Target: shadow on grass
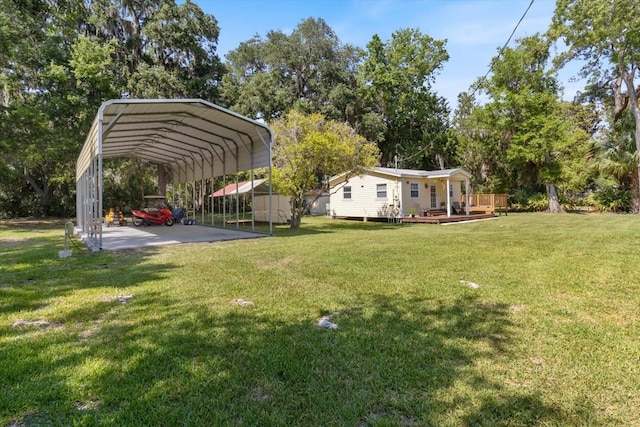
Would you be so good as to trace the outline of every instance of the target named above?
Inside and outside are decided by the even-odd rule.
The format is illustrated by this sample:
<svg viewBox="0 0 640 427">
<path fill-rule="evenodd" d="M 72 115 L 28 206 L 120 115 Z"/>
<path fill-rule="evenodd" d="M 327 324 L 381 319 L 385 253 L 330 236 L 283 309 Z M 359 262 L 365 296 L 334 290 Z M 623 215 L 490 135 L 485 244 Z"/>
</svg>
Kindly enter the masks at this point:
<svg viewBox="0 0 640 427">
<path fill-rule="evenodd" d="M 372 426 L 387 425 L 410 426 L 531 424 L 561 425 L 567 422 L 564 414 L 534 395 L 517 392 L 490 382 L 477 370 L 476 363 L 510 355 L 513 326 L 509 320 L 508 307 L 502 304 L 488 304 L 471 295 L 452 300 L 422 300 L 403 296 L 361 295 L 358 305 L 331 315 L 339 330 L 318 329 L 315 315 L 286 321 L 271 313 L 272 307 L 227 305 L 215 306 L 168 299 L 166 295 L 151 292 L 124 305 L 110 305 L 107 318 L 101 313 L 86 321 L 86 327 L 96 329 L 90 335 L 54 330 L 45 338 L 14 336 L 2 349 L 3 364 L 17 365 L 17 371 L 5 377 L 6 398 L 1 399 L 0 413 L 10 415 L 0 421 L 25 424 L 138 425 L 281 425 Z"/>
<path fill-rule="evenodd" d="M 288 226 L 278 226 L 273 234 L 278 237 L 293 237 L 317 234 L 322 234 L 349 231 L 375 231 L 389 229 L 395 229 L 408 226 L 408 224 L 392 223 L 384 221 L 385 222 L 367 221 L 368 222 L 354 220 L 315 218 L 308 218 L 304 217 L 300 227 L 296 229 L 292 229 Z"/>
<path fill-rule="evenodd" d="M 18 315 L 22 318 L 32 311 L 37 318 L 42 316 L 39 311 L 54 303 L 57 298 L 83 290 L 102 289 L 106 292 L 115 292 L 119 289 L 136 287 L 141 282 L 157 280 L 165 276 L 168 271 L 175 267 L 171 264 L 145 264 L 147 259 L 157 253 L 158 249 L 120 251 L 116 253 L 92 253 L 77 239 L 73 239 L 70 248 L 74 254 L 67 258 L 60 258 L 58 252 L 64 248 L 64 231 L 58 236 L 52 236 L 50 232 L 39 235 L 44 229 L 37 225 L 36 233 L 23 229 L 12 230 L 11 238 L 0 238 L 0 310 L 3 316 L 13 321 Z M 53 322 L 58 319 L 46 319 Z"/>
</svg>

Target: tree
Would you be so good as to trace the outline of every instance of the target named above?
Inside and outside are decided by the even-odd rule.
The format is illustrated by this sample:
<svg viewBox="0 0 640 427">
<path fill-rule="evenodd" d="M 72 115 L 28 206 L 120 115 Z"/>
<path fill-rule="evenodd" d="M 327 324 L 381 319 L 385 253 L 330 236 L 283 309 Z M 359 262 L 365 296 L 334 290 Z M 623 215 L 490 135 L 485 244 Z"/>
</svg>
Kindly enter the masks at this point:
<svg viewBox="0 0 640 427">
<path fill-rule="evenodd" d="M 54 2 L 34 0 L 27 2 L 3 0 L 0 10 L 0 42 L 3 48 L 0 54 L 0 81 L 3 85 L 2 102 L 0 118 L 0 146 L 6 149 L 1 154 L 4 171 L 8 176 L 0 184 L 3 193 L 30 194 L 20 199 L 10 207 L 14 215 L 50 215 L 67 216 L 75 205 L 73 201 L 73 172 L 82 132 L 90 122 L 86 113 L 85 91 L 77 86 L 75 77 L 66 72 L 66 65 L 70 61 L 72 40 L 78 36 L 78 22 L 84 22 L 87 12 L 82 1 L 69 1 L 61 8 Z"/>
<path fill-rule="evenodd" d="M 346 172 L 347 178 L 359 174 L 364 170 L 377 165 L 379 152 L 375 144 L 367 141 L 346 124 L 326 119 L 319 114 L 306 115 L 296 111 L 291 111 L 285 117 L 275 120 L 270 126 L 274 132 L 273 161 L 273 175 L 274 185 L 278 192 L 291 197 L 291 207 L 292 213 L 291 228 L 298 228 L 306 209 L 305 196 L 315 189 L 321 189 L 310 203 L 311 204 L 321 196 L 321 192 L 329 191 L 328 177 Z"/>
<path fill-rule="evenodd" d="M 219 103 L 218 84 L 225 70 L 216 54 L 219 31 L 218 23 L 214 17 L 205 13 L 190 0 L 178 4 L 173 0 L 142 1 L 138 0 L 93 0 L 92 5 L 92 15 L 86 30 L 97 45 L 113 46 L 111 56 L 115 58 L 110 75 L 115 77 L 112 83 L 116 88 L 118 97 L 147 98 L 200 98 Z M 166 194 L 166 170 L 163 164 L 156 164 L 156 171 L 158 178 L 158 194 Z M 79 63 L 85 67 L 91 67 L 96 61 Z M 73 64 L 77 71 L 79 64 Z"/>
<path fill-rule="evenodd" d="M 360 58 L 360 50 L 350 45 L 342 45 L 335 33 L 323 19 L 309 18 L 301 22 L 289 36 L 279 31 L 269 31 L 264 41 L 258 34 L 243 43 L 235 50 L 226 54 L 228 73 L 224 78 L 221 91 L 226 105 L 233 110 L 250 117 L 268 120 L 282 116 L 293 108 L 308 113 L 319 113 L 330 119 L 343 120 L 353 123 L 353 104 L 356 100 L 355 93 L 356 86 L 355 75 L 356 66 Z"/>
<path fill-rule="evenodd" d="M 600 174 L 598 183 L 600 184 L 595 196 L 596 200 L 605 198 L 611 205 L 599 207 L 613 210 L 620 210 L 627 211 L 633 206 L 625 204 L 628 196 L 638 187 L 636 169 L 640 159 L 639 152 L 634 150 L 635 146 L 634 135 L 634 118 L 630 111 L 625 110 L 612 127 L 603 130 L 603 137 L 594 151 L 596 158 L 595 166 Z"/>
<path fill-rule="evenodd" d="M 470 181 L 471 192 L 503 193 L 509 191 L 513 187 L 506 157 L 506 147 L 500 133 L 493 125 L 494 123 L 488 109 L 478 103 L 473 94 L 463 92 L 458 97 L 458 107 L 455 113 L 453 123 L 453 135 L 456 140 L 457 159 L 460 165 L 471 173 L 472 177 Z"/>
<path fill-rule="evenodd" d="M 639 98 L 640 88 L 636 87 L 635 81 L 640 71 L 640 2 L 624 0 L 558 0 L 549 34 L 555 40 L 561 40 L 569 49 L 557 58 L 557 65 L 562 66 L 571 60 L 578 59 L 585 61 L 581 74 L 597 84 L 610 90 L 615 100 L 613 116 L 616 121 L 621 115 L 622 111 L 628 108 L 632 113 L 634 120 L 635 151 L 640 153 L 640 111 Z M 640 162 L 635 169 L 638 178 L 633 181 L 637 184 L 632 193 L 634 213 L 640 213 Z"/>
<path fill-rule="evenodd" d="M 73 172 L 78 153 L 98 107 L 107 99 L 123 97 L 199 97 L 218 103 L 218 84 L 224 69 L 215 52 L 219 31 L 215 18 L 202 12 L 199 7 L 189 0 L 176 4 L 176 0 L 32 0 L 26 1 L 0 0 L 0 167 L 3 178 L 0 182 L 0 193 L 7 195 L 30 193 L 30 197 L 0 197 L 0 203 L 7 202 L 13 215 L 71 215 L 75 209 Z"/>
<path fill-rule="evenodd" d="M 601 118 L 598 110 L 593 103 L 571 101 L 573 102 L 562 102 L 560 112 L 566 132 L 566 137 L 558 141 L 554 148 L 555 155 L 559 166 L 558 187 L 564 194 L 573 195 L 592 189 L 597 175 L 596 167 L 596 161 L 593 156 L 593 151 L 596 144 L 596 134 L 603 131 L 601 127 Z"/>
<path fill-rule="evenodd" d="M 519 188 L 536 191 L 543 186 L 549 199 L 549 210 L 554 213 L 563 211 L 558 199 L 556 186 L 560 179 L 559 143 L 567 139 L 567 129 L 562 119 L 563 113 L 558 97 L 558 87 L 554 74 L 546 69 L 549 54 L 548 43 L 538 35 L 518 40 L 517 47 L 504 49 L 500 55 L 493 58 L 491 66 L 492 74 L 483 86 L 490 99 L 478 112 L 478 116 L 485 129 L 489 129 L 489 140 L 497 144 L 498 150 L 504 153 L 502 160 L 510 177 L 510 184 Z"/>
<path fill-rule="evenodd" d="M 435 40 L 415 29 L 402 29 L 393 33 L 390 41 L 383 43 L 377 34 L 367 45 L 364 61 L 359 70 L 359 94 L 371 108 L 370 114 L 378 115 L 380 123 L 384 123 L 384 139 L 379 142 L 383 164 L 391 164 L 396 155 L 414 160 L 402 166 L 431 167 L 444 168 L 453 156 L 453 151 L 447 146 L 448 108 L 444 99 L 436 95 L 432 87 L 437 72 L 449 58 L 445 48 L 446 41 Z M 363 135 L 373 140 L 375 137 L 364 130 Z M 379 126 L 373 130 L 378 132 Z"/>
</svg>

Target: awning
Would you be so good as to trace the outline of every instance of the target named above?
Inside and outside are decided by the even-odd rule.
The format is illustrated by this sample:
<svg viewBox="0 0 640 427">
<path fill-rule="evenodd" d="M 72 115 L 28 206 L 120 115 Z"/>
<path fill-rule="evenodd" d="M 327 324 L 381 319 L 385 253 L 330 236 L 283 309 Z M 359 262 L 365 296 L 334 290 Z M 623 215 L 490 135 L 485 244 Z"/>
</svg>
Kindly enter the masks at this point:
<svg viewBox="0 0 640 427">
<path fill-rule="evenodd" d="M 255 179 L 252 186 L 252 181 L 241 181 L 237 183 L 231 183 L 209 195 L 209 197 L 220 197 L 239 194 L 245 194 L 251 192 L 252 188 L 254 190 L 254 194 L 269 194 L 269 189 L 268 185 L 264 185 L 267 179 Z"/>
</svg>

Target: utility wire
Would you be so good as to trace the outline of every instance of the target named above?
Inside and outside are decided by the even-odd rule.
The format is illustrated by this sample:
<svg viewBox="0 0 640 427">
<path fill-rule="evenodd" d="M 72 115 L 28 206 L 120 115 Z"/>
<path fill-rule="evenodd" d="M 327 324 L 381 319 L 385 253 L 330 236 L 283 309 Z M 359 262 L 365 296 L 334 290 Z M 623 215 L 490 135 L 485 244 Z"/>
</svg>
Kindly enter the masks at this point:
<svg viewBox="0 0 640 427">
<path fill-rule="evenodd" d="M 520 19 L 514 28 L 508 39 L 504 45 L 503 45 L 498 54 L 498 59 L 502 55 L 504 51 L 510 42 L 514 34 L 532 6 L 535 0 L 531 0 L 529 5 Z M 472 97 L 478 89 L 482 82 L 486 79 L 488 75 L 492 70 L 492 65 L 490 65 L 486 73 L 480 80 L 473 89 L 470 95 Z"/>
<path fill-rule="evenodd" d="M 509 37 L 500 50 L 499 49 L 498 58 L 501 57 L 504 51 L 510 42 L 518 28 L 521 23 L 527 15 L 535 0 L 531 0 L 529 5 L 515 26 Z M 470 97 L 473 97 L 483 81 L 484 81 L 492 70 L 492 65 L 490 64 L 489 68 L 485 74 L 475 86 L 471 92 Z M 415 157 L 424 152 L 429 147 L 425 145 L 425 147 L 417 152 L 406 158 L 400 159 L 396 158 L 396 163 L 405 161 L 410 160 Z"/>
</svg>

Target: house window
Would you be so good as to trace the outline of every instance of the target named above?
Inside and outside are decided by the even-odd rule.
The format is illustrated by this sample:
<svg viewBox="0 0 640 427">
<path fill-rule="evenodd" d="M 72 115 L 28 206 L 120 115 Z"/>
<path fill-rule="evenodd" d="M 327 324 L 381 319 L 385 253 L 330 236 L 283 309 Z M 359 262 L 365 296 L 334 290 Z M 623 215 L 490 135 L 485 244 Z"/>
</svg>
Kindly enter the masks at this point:
<svg viewBox="0 0 640 427">
<path fill-rule="evenodd" d="M 450 198 L 453 198 L 453 184 L 449 184 L 449 194 Z"/>
<path fill-rule="evenodd" d="M 379 199 L 386 199 L 387 197 L 387 184 L 376 184 L 376 197 Z"/>
<path fill-rule="evenodd" d="M 343 198 L 346 199 L 351 199 L 352 197 L 352 187 L 350 186 L 345 186 L 343 189 Z"/>
<path fill-rule="evenodd" d="M 411 183 L 410 186 L 410 197 L 415 199 L 419 198 L 419 184 L 417 183 Z"/>
<path fill-rule="evenodd" d="M 434 185 L 433 184 L 430 188 L 430 204 L 432 209 L 438 208 L 437 207 L 437 197 L 436 186 Z"/>
</svg>

